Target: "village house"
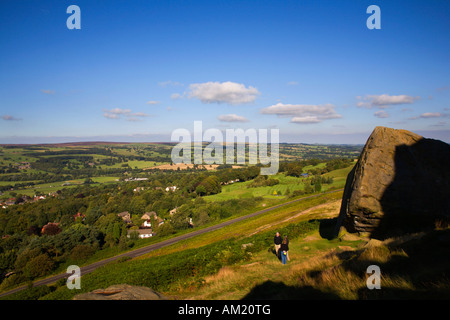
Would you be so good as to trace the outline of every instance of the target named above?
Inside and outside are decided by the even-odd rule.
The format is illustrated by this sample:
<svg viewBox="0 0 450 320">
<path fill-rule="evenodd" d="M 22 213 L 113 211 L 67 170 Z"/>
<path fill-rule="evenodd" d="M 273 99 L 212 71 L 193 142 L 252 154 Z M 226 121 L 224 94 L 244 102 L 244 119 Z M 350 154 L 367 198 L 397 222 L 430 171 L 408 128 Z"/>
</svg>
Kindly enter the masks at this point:
<svg viewBox="0 0 450 320">
<path fill-rule="evenodd" d="M 127 235 L 128 238 L 130 238 L 133 233 L 139 234 L 138 235 L 138 237 L 142 239 L 152 237 L 153 235 L 152 229 L 135 229 L 133 230 L 128 230 Z"/>
<path fill-rule="evenodd" d="M 157 216 L 156 212 L 152 211 L 153 212 L 148 212 L 143 214 L 141 217 L 142 220 L 144 220 L 143 224 L 140 226 L 143 228 L 147 228 L 151 227 L 151 218 L 153 215 L 153 217 L 156 221 L 158 225 L 159 226 L 163 224 L 164 222 L 165 221 L 161 218 Z"/>
<path fill-rule="evenodd" d="M 178 189 L 177 186 L 169 186 L 171 187 L 166 187 L 165 191 L 167 192 L 171 191 L 174 192 Z"/>
<path fill-rule="evenodd" d="M 36 196 L 35 194 L 34 199 L 34 201 L 43 200 L 47 199 L 46 198 L 46 197 L 42 195 L 40 196 Z"/>
<path fill-rule="evenodd" d="M 149 218 L 148 220 L 144 220 L 144 221 L 141 226 L 143 228 L 151 228 L 151 221 Z"/>
<path fill-rule="evenodd" d="M 123 180 L 126 182 L 131 181 L 145 181 L 149 179 L 147 178 L 127 178 Z M 124 174 L 128 174 L 126 173 L 128 172 L 124 173 Z"/>
<path fill-rule="evenodd" d="M 127 211 L 123 212 L 122 212 L 118 214 L 117 215 L 122 218 L 125 223 L 130 224 L 132 222 L 131 219 L 131 214 Z"/>
<path fill-rule="evenodd" d="M 241 181 L 238 179 L 234 179 L 236 180 L 231 180 L 227 182 L 221 182 L 221 185 L 227 185 L 232 184 L 236 182 L 237 182 Z"/>
</svg>

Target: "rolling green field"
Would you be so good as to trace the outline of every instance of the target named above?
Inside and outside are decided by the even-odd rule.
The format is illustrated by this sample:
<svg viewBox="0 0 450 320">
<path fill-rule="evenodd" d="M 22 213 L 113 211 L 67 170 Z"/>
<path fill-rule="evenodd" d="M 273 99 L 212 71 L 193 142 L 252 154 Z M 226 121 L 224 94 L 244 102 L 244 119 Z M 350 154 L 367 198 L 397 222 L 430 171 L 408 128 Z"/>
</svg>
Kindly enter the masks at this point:
<svg viewBox="0 0 450 320">
<path fill-rule="evenodd" d="M 263 197 L 267 199 L 283 199 L 288 197 L 294 190 L 304 190 L 305 186 L 310 180 L 307 178 L 299 178 L 285 175 L 283 172 L 276 175 L 270 176 L 270 179 L 279 179 L 279 184 L 272 186 L 265 186 L 253 188 L 248 187 L 254 180 L 222 186 L 222 192 L 217 194 L 204 197 L 205 200 L 210 201 L 220 201 L 240 198 Z M 353 166 L 352 166 L 346 168 L 335 170 L 323 175 L 327 177 L 333 177 L 333 184 L 322 184 L 322 191 L 327 191 L 333 189 L 343 188 L 345 186 L 346 178 Z M 316 166 L 309 166 L 304 168 L 304 171 L 316 168 L 323 168 L 325 163 L 321 163 Z"/>
<path fill-rule="evenodd" d="M 118 179 L 132 176 L 145 175 L 147 170 L 158 166 L 171 164 L 170 154 L 173 144 L 144 143 L 140 144 L 100 143 L 75 143 L 71 144 L 45 145 L 0 145 L 0 188 L 2 187 L 0 198 L 6 199 L 18 194 L 31 196 L 38 192 L 42 194 L 48 194 L 64 188 L 69 188 L 82 184 L 89 177 L 95 184 L 112 183 Z M 204 198 L 209 201 L 260 196 L 269 199 L 277 199 L 297 190 L 303 189 L 306 181 L 280 174 L 271 177 L 279 180 L 280 184 L 270 187 L 247 188 L 248 182 L 225 186 L 219 194 Z M 312 145 L 296 144 L 280 144 L 280 161 L 296 161 L 315 157 L 319 159 L 328 159 L 339 157 L 345 157 L 349 158 L 358 156 L 361 146 Z M 345 176 L 348 171 L 344 168 L 341 172 L 337 172 L 332 185 L 323 185 L 322 190 L 324 191 L 334 187 L 341 188 L 345 182 Z M 310 165 L 303 168 L 303 172 L 316 168 L 322 168 L 326 165 L 324 161 L 314 166 Z"/>
</svg>

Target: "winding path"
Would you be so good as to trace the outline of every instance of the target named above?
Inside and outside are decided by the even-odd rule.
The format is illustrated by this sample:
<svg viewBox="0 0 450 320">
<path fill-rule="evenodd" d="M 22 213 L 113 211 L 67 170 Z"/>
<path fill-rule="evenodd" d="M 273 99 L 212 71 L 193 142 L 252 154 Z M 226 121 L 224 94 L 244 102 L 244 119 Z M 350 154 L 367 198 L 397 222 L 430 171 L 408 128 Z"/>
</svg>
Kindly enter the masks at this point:
<svg viewBox="0 0 450 320">
<path fill-rule="evenodd" d="M 80 269 L 82 275 L 92 272 L 98 268 L 123 257 L 127 257 L 134 258 L 176 243 L 183 240 L 189 239 L 202 234 L 220 229 L 226 226 L 245 220 L 290 204 L 312 198 L 318 197 L 323 195 L 342 191 L 342 189 L 335 190 L 313 195 L 290 201 L 240 217 L 212 226 L 185 234 L 157 243 L 153 244 L 117 255 L 82 267 Z M 33 286 L 47 285 L 54 283 L 58 280 L 69 277 L 71 275 L 67 273 L 63 273 L 33 282 Z M 23 285 L 0 294 L 1 297 L 15 293 L 27 288 L 27 285 Z"/>
</svg>

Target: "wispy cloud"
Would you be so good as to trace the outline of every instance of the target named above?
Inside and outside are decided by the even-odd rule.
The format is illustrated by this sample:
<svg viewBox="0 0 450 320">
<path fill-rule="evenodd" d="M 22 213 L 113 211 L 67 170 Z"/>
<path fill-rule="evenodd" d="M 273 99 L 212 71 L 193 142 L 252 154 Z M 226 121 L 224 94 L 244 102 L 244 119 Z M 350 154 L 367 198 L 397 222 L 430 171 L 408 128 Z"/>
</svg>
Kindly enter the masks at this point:
<svg viewBox="0 0 450 320">
<path fill-rule="evenodd" d="M 443 121 L 440 121 L 435 124 L 431 124 L 430 126 L 435 127 L 443 127 L 447 125 L 447 122 Z"/>
<path fill-rule="evenodd" d="M 181 99 L 187 94 L 185 93 L 182 94 L 178 93 L 173 93 L 170 98 L 173 100 Z"/>
<path fill-rule="evenodd" d="M 156 105 L 160 103 L 161 102 L 157 101 L 151 100 L 152 101 L 148 101 L 147 104 L 150 105 Z"/>
<path fill-rule="evenodd" d="M 375 118 L 376 117 L 381 118 L 388 118 L 390 115 L 385 111 L 381 110 L 374 113 Z"/>
<path fill-rule="evenodd" d="M 436 91 L 440 92 L 444 92 L 450 89 L 450 86 L 442 86 L 444 87 L 437 88 Z"/>
<path fill-rule="evenodd" d="M 23 119 L 12 117 L 14 116 L 9 115 L 6 115 L 2 116 L 2 119 L 6 121 L 19 121 Z"/>
<path fill-rule="evenodd" d="M 295 81 L 291 81 L 287 82 L 287 85 L 290 86 L 295 86 L 299 85 L 299 82 Z"/>
<path fill-rule="evenodd" d="M 41 93 L 50 95 L 54 95 L 55 93 L 55 91 L 53 90 L 43 89 L 39 90 L 41 91 Z"/>
<path fill-rule="evenodd" d="M 424 113 L 418 116 L 407 118 L 410 120 L 416 120 L 422 118 L 422 119 L 435 118 L 445 118 L 449 116 L 449 114 L 437 112 L 426 112 L 428 113 Z"/>
<path fill-rule="evenodd" d="M 384 109 L 391 105 L 412 104 L 421 97 L 414 97 L 406 95 L 391 95 L 383 94 L 381 95 L 366 95 L 365 97 L 357 96 L 358 101 L 357 104 L 358 107 L 364 107 L 370 109 L 375 107 L 376 108 Z"/>
<path fill-rule="evenodd" d="M 214 103 L 224 103 L 234 105 L 245 104 L 254 102 L 260 93 L 257 89 L 251 86 L 247 87 L 243 84 L 228 81 L 226 82 L 211 82 L 190 84 L 190 90 L 189 97 L 198 99 L 202 102 L 207 104 Z"/>
<path fill-rule="evenodd" d="M 108 119 L 122 119 L 123 116 L 126 121 L 141 121 L 143 120 L 139 118 L 147 117 L 151 116 L 143 112 L 138 112 L 134 113 L 129 109 L 128 109 L 115 108 L 110 110 L 104 109 L 103 110 L 103 116 Z"/>
<path fill-rule="evenodd" d="M 225 114 L 227 115 L 222 115 L 218 116 L 218 120 L 222 122 L 246 122 L 250 121 L 246 118 L 245 117 L 234 114 Z"/>
<path fill-rule="evenodd" d="M 419 116 L 422 118 L 436 118 L 441 117 L 444 115 L 438 112 L 435 113 L 424 113 Z"/>
<path fill-rule="evenodd" d="M 279 103 L 274 105 L 261 109 L 261 114 L 273 114 L 279 117 L 291 117 L 291 122 L 295 123 L 304 124 L 320 123 L 324 120 L 342 118 L 342 115 L 338 114 L 335 110 L 335 106 L 331 104 L 320 105 L 316 105 L 288 104 Z"/>
<path fill-rule="evenodd" d="M 180 86 L 184 86 L 184 84 L 180 83 L 180 82 L 168 80 L 169 81 L 158 82 L 158 85 L 161 87 Z"/>
</svg>

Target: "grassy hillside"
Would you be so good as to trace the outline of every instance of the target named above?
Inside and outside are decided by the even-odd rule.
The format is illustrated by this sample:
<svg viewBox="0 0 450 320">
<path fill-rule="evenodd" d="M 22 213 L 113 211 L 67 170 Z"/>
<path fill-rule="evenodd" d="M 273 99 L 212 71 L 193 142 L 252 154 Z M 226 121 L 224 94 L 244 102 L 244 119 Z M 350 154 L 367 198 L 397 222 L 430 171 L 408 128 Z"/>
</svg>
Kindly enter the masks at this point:
<svg viewBox="0 0 450 320">
<path fill-rule="evenodd" d="M 51 287 L 29 289 L 9 298 L 71 299 L 75 294 L 122 283 L 150 287 L 173 299 L 215 300 L 306 299 L 450 299 L 450 259 L 447 254 L 450 243 L 450 230 L 448 226 L 438 226 L 431 232 L 411 235 L 379 241 L 356 235 L 341 233 L 338 238 L 331 238 L 330 233 L 334 226 L 340 206 L 341 193 L 306 200 L 261 216 L 177 244 L 154 252 L 146 256 L 131 260 L 124 259 L 110 264 L 82 278 L 82 290 L 67 290 L 63 281 Z M 283 266 L 274 254 L 272 241 L 275 230 L 290 237 L 290 262 Z M 371 265 L 378 265 L 381 271 L 381 290 L 369 290 L 366 284 L 369 275 L 366 268 Z"/>
<path fill-rule="evenodd" d="M 259 197 L 263 197 L 267 199 L 276 199 L 278 200 L 287 198 L 293 192 L 297 190 L 304 190 L 306 183 L 310 183 L 310 178 L 299 178 L 291 176 L 288 176 L 284 173 L 279 173 L 270 177 L 270 179 L 277 179 L 279 184 L 272 186 L 264 186 L 253 188 L 249 187 L 254 180 L 222 186 L 222 192 L 214 195 L 204 197 L 205 200 L 210 201 L 218 201 L 241 198 Z M 322 191 L 342 188 L 345 186 L 346 178 L 353 166 L 349 166 L 349 167 L 332 171 L 322 175 L 325 177 L 332 177 L 334 181 L 330 184 L 322 184 Z M 325 167 L 325 163 L 320 163 L 315 166 L 308 166 L 303 169 L 304 173 L 312 169 Z"/>
</svg>

